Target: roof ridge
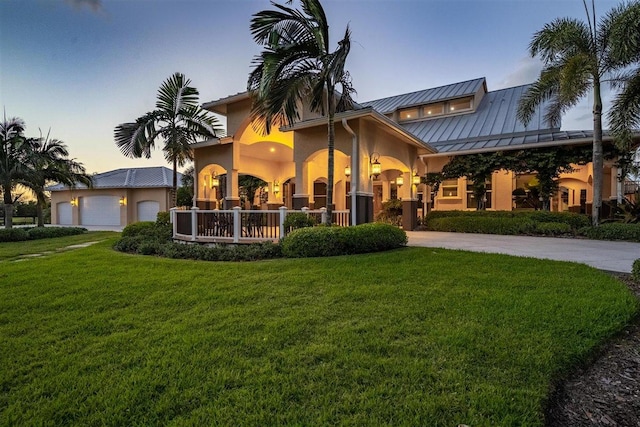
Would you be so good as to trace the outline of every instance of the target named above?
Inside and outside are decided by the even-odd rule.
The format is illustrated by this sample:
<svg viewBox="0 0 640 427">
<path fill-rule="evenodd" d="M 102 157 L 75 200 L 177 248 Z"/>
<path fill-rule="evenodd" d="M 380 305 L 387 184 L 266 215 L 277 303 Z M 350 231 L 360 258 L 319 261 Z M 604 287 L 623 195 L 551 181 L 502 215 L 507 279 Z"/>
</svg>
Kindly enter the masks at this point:
<svg viewBox="0 0 640 427">
<path fill-rule="evenodd" d="M 403 93 L 366 101 L 358 102 L 361 104 L 368 104 L 383 100 L 401 96 L 406 96 L 416 94 L 422 92 L 439 89 L 450 86 L 468 83 L 470 82 L 482 80 L 486 81 L 486 77 L 481 77 L 458 82 L 427 88 L 414 91 L 410 92 Z"/>
</svg>

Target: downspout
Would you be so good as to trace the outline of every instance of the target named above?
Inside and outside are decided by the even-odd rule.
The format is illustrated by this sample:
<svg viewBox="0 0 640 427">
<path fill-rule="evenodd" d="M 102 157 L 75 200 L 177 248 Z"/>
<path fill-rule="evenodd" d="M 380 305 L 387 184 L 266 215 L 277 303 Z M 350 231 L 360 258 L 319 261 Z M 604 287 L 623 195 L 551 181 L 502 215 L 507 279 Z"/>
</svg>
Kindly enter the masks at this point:
<svg viewBox="0 0 640 427">
<path fill-rule="evenodd" d="M 359 168 L 359 161 L 358 138 L 356 134 L 349 126 L 346 119 L 342 118 L 342 124 L 344 128 L 352 137 L 351 174 L 352 179 L 351 184 L 351 225 L 357 225 L 357 214 L 356 210 L 357 204 L 356 196 L 358 185 L 360 169 Z"/>
</svg>

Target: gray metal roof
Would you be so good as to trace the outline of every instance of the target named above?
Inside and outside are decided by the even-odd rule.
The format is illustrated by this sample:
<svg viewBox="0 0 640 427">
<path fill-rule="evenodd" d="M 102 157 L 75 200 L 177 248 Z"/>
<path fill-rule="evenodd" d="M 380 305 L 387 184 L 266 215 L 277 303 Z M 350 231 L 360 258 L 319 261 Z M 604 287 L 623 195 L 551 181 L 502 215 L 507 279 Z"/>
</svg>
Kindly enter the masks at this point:
<svg viewBox="0 0 640 427">
<path fill-rule="evenodd" d="M 467 150 L 470 143 L 481 145 L 499 147 L 521 143 L 537 141 L 546 141 L 555 134 L 559 135 L 560 129 L 549 126 L 545 120 L 543 112 L 547 104 L 542 104 L 535 112 L 527 126 L 517 119 L 516 114 L 520 99 L 530 85 L 525 85 L 486 93 L 475 112 L 420 121 L 400 125 L 419 138 L 435 147 L 439 152 L 449 152 Z"/>
<path fill-rule="evenodd" d="M 124 168 L 97 174 L 92 177 L 93 181 L 93 188 L 171 188 L 173 178 L 171 169 L 164 167 L 145 167 L 141 168 Z M 57 184 L 52 186 L 47 187 L 47 191 L 62 191 L 70 188 L 61 184 Z M 182 174 L 178 173 L 178 186 L 181 186 Z M 76 188 L 86 188 L 86 186 L 79 184 Z"/>
<path fill-rule="evenodd" d="M 406 107 L 466 96 L 474 95 L 481 86 L 485 84 L 485 77 L 475 79 L 443 86 L 390 97 L 380 99 L 366 102 L 360 102 L 359 105 L 366 107 L 372 107 L 379 112 L 385 114 L 393 112 L 399 108 Z"/>
</svg>

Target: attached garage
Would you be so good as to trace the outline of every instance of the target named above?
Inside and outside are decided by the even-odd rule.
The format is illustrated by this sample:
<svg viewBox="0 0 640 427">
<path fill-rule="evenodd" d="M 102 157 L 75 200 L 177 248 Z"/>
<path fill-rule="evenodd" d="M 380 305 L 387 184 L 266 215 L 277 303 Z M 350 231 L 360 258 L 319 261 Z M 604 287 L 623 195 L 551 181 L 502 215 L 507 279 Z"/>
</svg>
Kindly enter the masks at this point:
<svg viewBox="0 0 640 427">
<path fill-rule="evenodd" d="M 80 199 L 80 225 L 96 225 L 119 226 L 120 225 L 120 209 L 119 198 L 116 196 L 85 196 Z"/>
<path fill-rule="evenodd" d="M 72 207 L 70 202 L 62 202 L 57 204 L 57 212 L 58 224 L 63 225 L 73 225 L 72 214 Z"/>
<path fill-rule="evenodd" d="M 157 215 L 160 210 L 160 206 L 159 202 L 146 200 L 148 201 L 144 201 L 138 202 L 137 213 L 137 217 L 138 221 L 154 221 L 157 219 Z"/>
</svg>

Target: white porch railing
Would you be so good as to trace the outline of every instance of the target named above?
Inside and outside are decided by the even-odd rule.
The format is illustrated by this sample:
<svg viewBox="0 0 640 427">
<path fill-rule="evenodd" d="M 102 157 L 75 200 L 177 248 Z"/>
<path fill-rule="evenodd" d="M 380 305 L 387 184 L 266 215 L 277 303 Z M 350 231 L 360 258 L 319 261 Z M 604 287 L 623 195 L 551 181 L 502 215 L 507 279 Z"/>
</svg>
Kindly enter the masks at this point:
<svg viewBox="0 0 640 427">
<path fill-rule="evenodd" d="M 186 210 L 171 209 L 171 218 L 174 239 L 196 242 L 209 243 L 219 242 L 236 243 L 244 243 L 264 241 L 276 241 L 287 234 L 284 224 L 287 215 L 296 212 L 301 212 L 314 217 L 318 223 L 325 222 L 327 213 L 325 208 L 315 210 L 303 209 L 299 211 L 292 210 L 282 207 L 277 210 L 242 210 L 239 206 L 229 210 L 201 210 L 197 208 Z M 333 211 L 332 222 L 340 226 L 348 226 L 350 219 L 349 210 Z"/>
</svg>

